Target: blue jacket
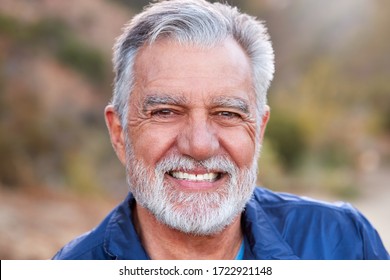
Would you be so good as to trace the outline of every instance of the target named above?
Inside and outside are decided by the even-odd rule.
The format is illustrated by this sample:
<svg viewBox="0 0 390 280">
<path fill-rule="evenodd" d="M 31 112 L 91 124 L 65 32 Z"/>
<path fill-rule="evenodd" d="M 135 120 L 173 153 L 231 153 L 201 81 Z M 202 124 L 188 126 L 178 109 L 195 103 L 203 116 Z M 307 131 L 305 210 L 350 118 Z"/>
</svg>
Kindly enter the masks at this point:
<svg viewBox="0 0 390 280">
<path fill-rule="evenodd" d="M 390 259 L 388 254 L 378 234 L 371 224 L 355 209 L 348 204 L 343 203 L 333 204 L 316 201 L 289 194 L 276 193 L 262 188 L 256 188 L 253 196 L 246 206 L 242 219 L 242 228 L 244 233 L 245 247 L 244 259 L 367 259 Z M 104 219 L 101 224 L 91 231 L 73 240 L 58 252 L 53 258 L 58 259 L 149 259 L 132 224 L 131 215 L 132 205 L 136 202 L 130 193 L 127 198 Z"/>
</svg>

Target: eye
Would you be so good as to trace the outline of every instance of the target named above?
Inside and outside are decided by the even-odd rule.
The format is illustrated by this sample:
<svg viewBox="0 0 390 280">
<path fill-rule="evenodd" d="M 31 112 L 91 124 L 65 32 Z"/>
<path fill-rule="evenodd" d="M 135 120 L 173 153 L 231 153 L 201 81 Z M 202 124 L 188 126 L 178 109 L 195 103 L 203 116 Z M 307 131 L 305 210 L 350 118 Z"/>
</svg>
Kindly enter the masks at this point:
<svg viewBox="0 0 390 280">
<path fill-rule="evenodd" d="M 175 113 L 172 110 L 168 109 L 156 109 L 158 110 L 153 110 L 151 113 L 152 116 L 167 116 L 172 115 Z"/>
<path fill-rule="evenodd" d="M 241 115 L 237 113 L 228 111 L 220 111 L 219 113 L 218 111 L 216 115 L 222 117 L 229 119 L 240 118 L 241 118 Z"/>
<path fill-rule="evenodd" d="M 179 115 L 178 111 L 174 110 L 175 109 L 166 108 L 162 108 L 160 109 L 155 109 L 150 112 L 150 114 L 152 118 L 161 119 L 170 119 L 175 117 Z"/>
</svg>

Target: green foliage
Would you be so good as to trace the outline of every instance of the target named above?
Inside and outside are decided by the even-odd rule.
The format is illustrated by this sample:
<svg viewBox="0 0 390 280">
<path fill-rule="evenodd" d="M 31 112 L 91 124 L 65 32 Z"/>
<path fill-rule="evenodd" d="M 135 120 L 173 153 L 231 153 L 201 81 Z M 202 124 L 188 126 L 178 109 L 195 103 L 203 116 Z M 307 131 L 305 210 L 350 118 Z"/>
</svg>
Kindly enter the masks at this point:
<svg viewBox="0 0 390 280">
<path fill-rule="evenodd" d="M 79 151 L 80 152 L 74 153 L 70 153 L 65 156 L 63 164 L 64 164 L 64 168 L 65 178 L 67 185 L 74 189 L 74 191 L 85 194 L 92 193 L 96 193 L 98 190 L 99 182 L 96 181 L 96 177 L 93 169 L 94 165 L 90 162 L 89 158 Z"/>
<path fill-rule="evenodd" d="M 97 49 L 88 46 L 80 41 L 69 27 L 62 21 L 50 18 L 44 18 L 36 22 L 30 23 L 24 22 L 8 16 L 0 14 L 0 39 L 5 43 L 0 45 L 0 186 L 16 187 L 43 184 L 49 180 L 61 185 L 61 181 L 71 184 L 76 188 L 92 192 L 99 185 L 93 172 L 95 151 L 88 155 L 82 155 L 83 148 L 90 132 L 101 128 L 95 124 L 91 127 L 84 122 L 84 116 L 89 116 L 88 121 L 97 114 L 93 112 L 79 112 L 70 108 L 49 114 L 45 102 L 35 88 L 32 80 L 28 80 L 19 69 L 19 64 L 33 56 L 41 53 L 55 58 L 65 66 L 74 69 L 87 78 L 88 83 L 100 85 L 106 81 L 108 70 L 105 59 Z M 101 143 L 94 138 L 94 143 Z"/>
<path fill-rule="evenodd" d="M 67 25 L 63 22 L 57 19 L 51 18 L 45 18 L 35 23 L 25 27 L 31 35 L 30 41 L 35 41 L 39 43 L 39 47 L 46 47 L 56 49 L 60 47 L 64 43 L 73 37 L 71 31 Z"/>
<path fill-rule="evenodd" d="M 33 161 L 47 155 L 51 152 L 55 144 L 49 133 L 45 130 L 44 119 L 40 113 L 40 104 L 36 95 L 30 94 L 19 94 L 15 92 L 12 102 L 5 100 L 3 95 L 0 98 L 0 109 L 2 112 L 2 117 L 0 121 L 0 183 L 10 186 L 25 184 L 26 185 L 35 183 L 39 180 L 37 173 L 33 170 L 36 163 Z"/>
<path fill-rule="evenodd" d="M 266 131 L 266 138 L 271 146 L 276 152 L 284 167 L 290 170 L 298 165 L 304 153 L 306 148 L 305 137 L 302 127 L 298 120 L 290 116 L 283 115 L 283 112 L 273 111 L 268 125 Z"/>
<path fill-rule="evenodd" d="M 84 74 L 88 77 L 95 82 L 102 82 L 106 76 L 107 71 L 105 62 L 100 52 L 94 49 L 91 49 L 81 44 L 76 41 L 67 40 L 57 51 L 57 56 L 59 60 Z"/>
<path fill-rule="evenodd" d="M 97 49 L 87 45 L 78 40 L 70 28 L 64 22 L 57 19 L 50 18 L 46 18 L 31 24 L 22 23 L 13 18 L 0 14 L 0 35 L 6 36 L 16 41 L 14 46 L 24 47 L 31 51 L 32 47 L 35 51 L 44 52 L 48 52 L 53 54 L 57 57 L 59 61 L 76 70 L 95 83 L 101 84 L 106 81 L 109 72 L 107 63 L 102 53 Z"/>
<path fill-rule="evenodd" d="M 389 95 L 390 89 L 390 84 L 388 80 L 388 76 L 376 81 L 374 85 L 370 85 L 368 89 L 371 97 L 367 101 L 371 107 L 371 109 L 374 113 L 374 114 L 378 116 L 380 124 L 380 129 L 386 134 L 390 134 L 390 93 Z"/>
<path fill-rule="evenodd" d="M 371 78 L 365 77 L 358 80 L 352 73 L 345 70 L 349 66 L 341 66 L 339 61 L 325 56 L 321 56 L 306 65 L 306 71 L 301 74 L 301 79 L 288 87 L 278 87 L 276 91 L 270 93 L 271 115 L 270 122 L 266 131 L 266 136 L 268 140 L 267 149 L 271 149 L 280 165 L 285 168 L 281 171 L 277 163 L 267 168 L 267 161 L 260 168 L 260 177 L 272 188 L 280 189 L 282 183 L 284 190 L 291 188 L 318 189 L 342 197 L 350 199 L 360 194 L 356 188 L 360 183 L 353 178 L 359 177 L 359 156 L 370 143 L 377 143 L 381 137 L 387 138 L 389 134 L 388 125 L 390 106 L 389 83 L 380 72 Z M 389 151 L 383 150 L 380 157 L 384 159 L 388 158 Z M 277 175 L 272 178 L 268 178 L 266 172 Z"/>
<path fill-rule="evenodd" d="M 0 14 L 0 34 L 5 35 L 14 35 L 19 33 L 21 29 L 19 24 L 18 21 L 13 18 L 9 17 L 5 15 Z"/>
</svg>

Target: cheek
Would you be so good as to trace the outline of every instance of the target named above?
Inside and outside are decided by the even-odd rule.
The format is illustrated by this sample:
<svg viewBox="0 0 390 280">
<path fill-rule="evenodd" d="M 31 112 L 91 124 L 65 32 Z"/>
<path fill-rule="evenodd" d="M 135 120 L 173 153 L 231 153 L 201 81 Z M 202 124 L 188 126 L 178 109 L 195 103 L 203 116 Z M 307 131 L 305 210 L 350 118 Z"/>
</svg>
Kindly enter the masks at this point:
<svg viewBox="0 0 390 280">
<path fill-rule="evenodd" d="M 240 130 L 225 131 L 221 137 L 221 143 L 228 154 L 233 160 L 239 168 L 246 167 L 250 167 L 253 161 L 255 154 L 255 140 L 254 133 L 252 133 L 245 128 L 241 128 Z"/>
<path fill-rule="evenodd" d="M 168 151 L 172 146 L 175 140 L 176 136 L 175 131 L 170 130 L 162 127 L 156 126 L 157 127 L 143 128 L 134 130 L 130 135 L 131 141 L 132 139 L 133 149 L 136 159 L 141 160 L 146 164 L 154 166 L 159 160 L 165 156 Z"/>
</svg>

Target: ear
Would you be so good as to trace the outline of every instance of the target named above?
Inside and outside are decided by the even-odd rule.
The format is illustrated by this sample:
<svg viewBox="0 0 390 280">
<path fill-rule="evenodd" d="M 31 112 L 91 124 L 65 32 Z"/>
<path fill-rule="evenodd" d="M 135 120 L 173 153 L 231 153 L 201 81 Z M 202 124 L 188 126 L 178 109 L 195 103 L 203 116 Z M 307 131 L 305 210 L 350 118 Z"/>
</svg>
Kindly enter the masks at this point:
<svg viewBox="0 0 390 280">
<path fill-rule="evenodd" d="M 112 145 L 119 159 L 124 166 L 126 163 L 126 149 L 124 137 L 124 131 L 122 127 L 120 119 L 113 105 L 108 105 L 105 109 L 105 119 L 106 123 L 109 133 Z"/>
<path fill-rule="evenodd" d="M 269 120 L 270 114 L 270 107 L 267 105 L 265 105 L 264 112 L 260 126 L 260 133 L 259 135 L 260 139 L 259 139 L 261 144 L 262 142 L 264 137 L 264 133 L 266 128 L 266 126 Z"/>
</svg>

